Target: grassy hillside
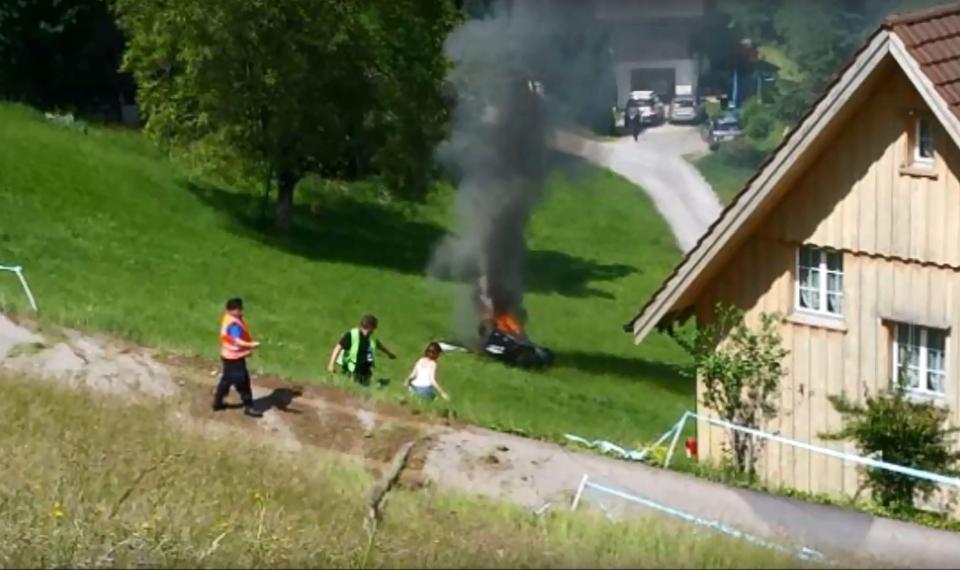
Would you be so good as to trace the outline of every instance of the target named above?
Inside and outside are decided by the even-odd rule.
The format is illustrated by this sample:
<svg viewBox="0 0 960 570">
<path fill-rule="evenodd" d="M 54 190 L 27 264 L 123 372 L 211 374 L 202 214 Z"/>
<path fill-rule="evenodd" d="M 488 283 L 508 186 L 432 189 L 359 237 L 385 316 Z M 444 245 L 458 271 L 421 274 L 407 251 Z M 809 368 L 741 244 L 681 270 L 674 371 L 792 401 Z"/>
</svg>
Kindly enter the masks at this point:
<svg viewBox="0 0 960 570">
<path fill-rule="evenodd" d="M 76 327 L 120 333 L 143 344 L 216 358 L 218 317 L 226 297 L 243 295 L 253 331 L 265 343 L 253 366 L 308 381 L 325 381 L 323 369 L 333 343 L 367 311 L 381 317 L 380 338 L 400 355 L 400 360 L 380 362 L 380 374 L 393 382 L 373 397 L 404 398 L 402 379 L 428 340 L 451 334 L 458 286 L 428 280 L 423 275 L 432 247 L 449 225 L 453 190 L 441 188 L 428 203 L 417 207 L 389 202 L 376 184 L 313 184 L 301 195 L 295 232 L 280 238 L 262 228 L 258 218 L 259 199 L 193 176 L 135 134 L 93 128 L 87 133 L 46 123 L 38 113 L 20 107 L 0 105 L 0 263 L 24 264 L 45 318 Z M 552 177 L 547 199 L 530 227 L 530 334 L 559 353 L 556 367 L 541 374 L 518 371 L 466 354 L 445 355 L 440 376 L 453 397 L 449 413 L 473 422 L 547 436 L 569 431 L 632 445 L 662 432 L 693 402 L 692 386 L 671 367 L 684 359 L 674 343 L 655 336 L 638 349 L 621 328 L 680 257 L 667 228 L 643 194 L 619 177 L 571 162 Z M 0 274 L 0 307 L 23 311 L 27 307 L 13 278 Z M 316 201 L 320 210 L 311 215 L 305 197 Z"/>
<path fill-rule="evenodd" d="M 556 507 L 541 518 L 509 506 L 425 490 L 395 490 L 388 498 L 384 521 L 370 549 L 363 522 L 371 476 L 357 464 L 337 463 L 334 457 L 309 449 L 290 455 L 247 440 L 238 447 L 235 436 L 209 441 L 171 429 L 166 409 L 155 405 L 125 407 L 88 396 L 64 392 L 34 381 L 0 378 L 4 393 L 0 406 L 5 428 L 0 433 L 4 459 L 0 464 L 0 567 L 384 567 L 703 567 L 789 567 L 797 562 L 712 533 L 663 523 L 613 524 L 580 512 L 573 516 Z"/>
</svg>

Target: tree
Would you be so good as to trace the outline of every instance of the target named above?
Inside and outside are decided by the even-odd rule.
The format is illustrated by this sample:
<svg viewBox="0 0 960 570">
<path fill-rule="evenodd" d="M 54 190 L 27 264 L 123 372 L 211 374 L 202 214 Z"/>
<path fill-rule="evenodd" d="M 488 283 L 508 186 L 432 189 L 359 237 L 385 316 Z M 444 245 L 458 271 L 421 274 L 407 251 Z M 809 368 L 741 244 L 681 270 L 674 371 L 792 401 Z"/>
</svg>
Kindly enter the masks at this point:
<svg viewBox="0 0 960 570">
<path fill-rule="evenodd" d="M 313 172 L 324 176 L 353 177 L 367 174 L 371 164 L 401 185 L 425 180 L 433 145 L 443 137 L 447 112 L 442 90 L 446 63 L 442 54 L 442 41 L 457 15 L 449 2 L 305 0 L 170 0 L 166 2 L 115 0 L 119 20 L 129 39 L 124 65 L 134 73 L 148 132 L 160 140 L 180 145 L 205 141 L 223 145 L 247 164 L 255 166 L 277 189 L 276 223 L 283 229 L 292 223 L 294 189 L 304 176 Z"/>
<path fill-rule="evenodd" d="M 695 374 L 703 387 L 702 404 L 728 422 L 753 429 L 762 429 L 765 423 L 777 415 L 774 398 L 779 392 L 780 381 L 785 374 L 782 362 L 788 353 L 782 346 L 777 328 L 780 318 L 774 314 L 761 313 L 759 330 L 753 331 L 746 325 L 743 312 L 735 307 L 718 303 L 712 323 L 698 328 L 689 335 L 673 334 L 678 342 L 693 357 Z M 756 459 L 761 446 L 753 437 L 732 428 L 729 432 L 733 464 L 738 471 L 751 476 L 755 475 Z"/>
<path fill-rule="evenodd" d="M 81 111 L 98 110 L 106 106 L 117 108 L 119 93 L 129 88 L 129 80 L 121 75 L 118 70 L 123 49 L 123 38 L 110 13 L 105 0 L 8 0 L 0 3 L 0 98 L 18 100 L 42 107 L 73 107 Z"/>
<path fill-rule="evenodd" d="M 844 427 L 836 432 L 820 434 L 821 438 L 832 440 L 853 440 L 863 455 L 877 455 L 885 462 L 944 474 L 956 474 L 955 466 L 960 457 L 960 453 L 952 451 L 951 435 L 958 429 L 947 427 L 949 411 L 928 401 L 913 401 L 904 386 L 890 382 L 893 388 L 878 395 L 867 396 L 863 405 L 852 402 L 844 396 L 831 396 L 830 400 L 844 420 Z M 937 486 L 932 482 L 881 469 L 868 468 L 866 484 L 873 492 L 876 499 L 884 506 L 908 510 L 913 509 L 915 499 L 918 493 L 927 497 Z"/>
</svg>

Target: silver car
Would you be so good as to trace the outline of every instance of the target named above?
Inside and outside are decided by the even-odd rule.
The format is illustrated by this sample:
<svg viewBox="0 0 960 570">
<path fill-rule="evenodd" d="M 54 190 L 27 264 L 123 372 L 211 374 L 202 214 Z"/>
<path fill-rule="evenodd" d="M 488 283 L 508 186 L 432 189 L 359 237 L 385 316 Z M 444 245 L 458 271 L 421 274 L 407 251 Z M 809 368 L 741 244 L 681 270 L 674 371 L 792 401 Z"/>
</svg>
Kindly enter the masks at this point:
<svg viewBox="0 0 960 570">
<path fill-rule="evenodd" d="M 690 96 L 676 96 L 673 100 L 670 106 L 669 119 L 671 123 L 691 123 L 698 122 L 701 117 L 701 108 L 694 97 Z"/>
</svg>

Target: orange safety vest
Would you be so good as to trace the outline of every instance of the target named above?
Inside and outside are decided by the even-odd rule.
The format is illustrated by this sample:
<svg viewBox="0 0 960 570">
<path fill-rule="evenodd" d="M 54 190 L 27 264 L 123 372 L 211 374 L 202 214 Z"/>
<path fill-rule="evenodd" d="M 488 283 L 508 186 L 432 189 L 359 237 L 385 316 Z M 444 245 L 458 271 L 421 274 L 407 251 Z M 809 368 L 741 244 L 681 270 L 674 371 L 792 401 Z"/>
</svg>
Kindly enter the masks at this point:
<svg viewBox="0 0 960 570">
<path fill-rule="evenodd" d="M 236 360 L 248 357 L 252 353 L 252 349 L 240 347 L 235 344 L 233 337 L 229 335 L 228 330 L 232 325 L 236 324 L 241 327 L 241 339 L 247 342 L 252 342 L 247 325 L 243 320 L 228 313 L 224 313 L 221 321 L 220 338 L 220 343 L 221 347 L 220 352 L 221 357 L 228 360 Z"/>
</svg>

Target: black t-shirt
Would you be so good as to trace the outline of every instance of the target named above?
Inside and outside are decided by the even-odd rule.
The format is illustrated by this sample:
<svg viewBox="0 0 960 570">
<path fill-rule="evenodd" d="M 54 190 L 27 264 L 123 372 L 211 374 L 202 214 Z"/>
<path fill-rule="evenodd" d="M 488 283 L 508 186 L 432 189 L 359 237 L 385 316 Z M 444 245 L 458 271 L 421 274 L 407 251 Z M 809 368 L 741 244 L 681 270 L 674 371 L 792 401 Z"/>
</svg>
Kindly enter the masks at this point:
<svg viewBox="0 0 960 570">
<path fill-rule="evenodd" d="M 359 335 L 359 344 L 357 368 L 360 369 L 369 368 L 371 364 L 372 356 L 370 349 L 370 338 L 361 331 Z M 342 349 L 349 353 L 352 346 L 352 336 L 350 330 L 341 337 L 339 344 Z"/>
</svg>

